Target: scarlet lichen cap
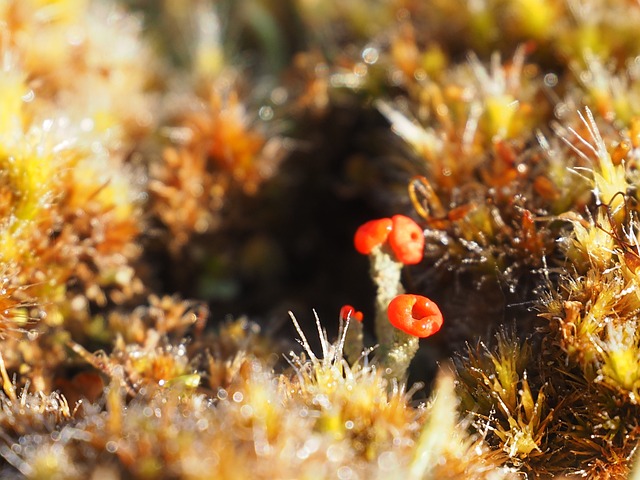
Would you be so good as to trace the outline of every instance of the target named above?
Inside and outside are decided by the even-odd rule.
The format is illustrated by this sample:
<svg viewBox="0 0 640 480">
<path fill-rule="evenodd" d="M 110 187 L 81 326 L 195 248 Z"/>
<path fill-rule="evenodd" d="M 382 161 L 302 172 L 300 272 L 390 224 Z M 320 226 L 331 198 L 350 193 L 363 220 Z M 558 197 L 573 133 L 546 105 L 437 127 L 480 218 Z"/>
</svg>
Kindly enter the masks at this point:
<svg viewBox="0 0 640 480">
<path fill-rule="evenodd" d="M 354 319 L 359 322 L 363 322 L 363 316 L 362 312 L 358 311 L 357 312 L 353 306 L 347 304 L 342 307 L 340 311 L 340 318 L 345 321 L 348 319 Z"/>
<path fill-rule="evenodd" d="M 362 254 L 370 254 L 374 248 L 387 242 L 398 262 L 408 265 L 418 264 L 423 258 L 425 241 L 422 229 L 415 221 L 405 215 L 395 215 L 391 218 L 384 218 L 370 221 L 365 223 L 358 228 L 354 237 L 355 249 Z"/>
<path fill-rule="evenodd" d="M 392 230 L 392 219 L 388 218 L 381 218 L 383 219 L 372 220 L 365 223 L 358 228 L 354 237 L 354 244 L 357 251 L 362 254 L 366 255 L 370 254 L 375 247 L 383 244 L 389 236 Z"/>
<path fill-rule="evenodd" d="M 402 294 L 395 297 L 389 304 L 387 311 L 388 319 L 393 326 L 408 334 L 422 338 L 430 336 L 435 333 L 441 328 L 443 321 L 442 315 L 437 305 L 432 301 L 426 297 L 420 295 L 410 294 Z"/>
<path fill-rule="evenodd" d="M 403 215 L 395 215 L 391 218 L 392 228 L 388 238 L 389 244 L 397 260 L 406 265 L 411 265 L 419 263 L 423 259 L 425 241 L 423 231 L 419 225 L 412 219 Z"/>
</svg>

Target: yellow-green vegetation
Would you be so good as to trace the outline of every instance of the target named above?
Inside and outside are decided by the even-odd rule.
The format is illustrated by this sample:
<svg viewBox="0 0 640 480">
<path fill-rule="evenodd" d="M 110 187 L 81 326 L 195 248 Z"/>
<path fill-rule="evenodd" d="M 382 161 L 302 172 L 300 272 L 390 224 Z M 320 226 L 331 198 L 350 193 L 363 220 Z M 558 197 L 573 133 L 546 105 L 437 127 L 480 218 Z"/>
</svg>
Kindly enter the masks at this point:
<svg viewBox="0 0 640 480">
<path fill-rule="evenodd" d="M 640 4 L 633 0 L 188 0 L 0 0 L 0 477 L 41 479 L 196 478 L 388 479 L 636 478 L 640 469 L 636 451 L 640 440 L 640 105 Z M 403 291 L 430 303 L 402 303 L 395 313 L 408 323 L 442 311 L 443 329 L 424 341 L 387 323 L 389 304 Z M 373 219 L 383 219 L 366 233 L 382 239 L 365 246 L 372 266 L 352 248 L 356 226 Z M 391 219 L 403 215 L 418 221 L 412 233 L 392 233 Z M 403 266 L 397 236 L 421 245 Z"/>
</svg>

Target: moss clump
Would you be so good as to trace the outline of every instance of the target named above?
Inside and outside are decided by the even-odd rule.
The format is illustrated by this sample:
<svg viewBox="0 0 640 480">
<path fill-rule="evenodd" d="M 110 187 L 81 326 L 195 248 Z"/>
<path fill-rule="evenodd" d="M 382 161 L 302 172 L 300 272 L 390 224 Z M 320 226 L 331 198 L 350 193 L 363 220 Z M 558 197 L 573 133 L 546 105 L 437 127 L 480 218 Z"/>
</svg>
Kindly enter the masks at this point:
<svg viewBox="0 0 640 480">
<path fill-rule="evenodd" d="M 177 1 L 7 0 L 0 9 L 0 475 L 45 478 L 509 478 L 579 475 L 591 478 L 622 478 L 631 475 L 638 440 L 640 377 L 639 215 L 640 101 L 637 86 L 640 6 L 627 0 L 568 2 L 538 0 L 434 1 Z M 402 266 L 397 235 L 382 227 L 384 239 L 370 250 L 372 270 L 351 248 L 356 225 L 377 218 L 410 220 L 418 222 L 406 236 L 420 249 Z M 442 310 L 443 329 L 424 342 L 388 324 L 388 305 L 403 291 L 440 308 L 403 306 L 410 322 Z M 301 317 L 318 304 L 315 326 Z"/>
</svg>

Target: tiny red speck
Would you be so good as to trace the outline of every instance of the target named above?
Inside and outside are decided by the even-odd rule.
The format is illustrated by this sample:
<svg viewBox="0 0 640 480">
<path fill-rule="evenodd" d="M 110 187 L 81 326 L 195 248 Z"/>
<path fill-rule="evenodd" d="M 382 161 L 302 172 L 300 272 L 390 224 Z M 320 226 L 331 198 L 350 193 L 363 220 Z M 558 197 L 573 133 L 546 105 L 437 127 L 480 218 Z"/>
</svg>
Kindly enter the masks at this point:
<svg viewBox="0 0 640 480">
<path fill-rule="evenodd" d="M 350 305 L 344 305 L 340 311 L 340 318 L 345 321 L 348 319 L 354 319 L 359 322 L 363 322 L 363 316 L 362 312 L 354 310 L 356 309 Z"/>
</svg>

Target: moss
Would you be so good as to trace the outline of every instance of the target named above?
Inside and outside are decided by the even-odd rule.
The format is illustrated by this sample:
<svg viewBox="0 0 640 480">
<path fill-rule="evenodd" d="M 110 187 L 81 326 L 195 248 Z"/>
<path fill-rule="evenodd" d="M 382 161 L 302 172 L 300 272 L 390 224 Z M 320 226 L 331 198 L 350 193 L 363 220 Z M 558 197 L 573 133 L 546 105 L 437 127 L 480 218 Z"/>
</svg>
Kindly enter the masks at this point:
<svg viewBox="0 0 640 480">
<path fill-rule="evenodd" d="M 381 1 L 289 0 L 278 5 L 258 0 L 234 2 L 8 0 L 0 6 L 0 475 L 34 478 L 523 478 L 581 475 L 592 478 L 622 478 L 635 472 L 640 388 L 639 284 L 640 258 L 638 176 L 640 108 L 637 89 L 640 6 L 626 0 L 573 2 L 525 1 Z M 412 239 L 425 250 L 404 267 L 386 246 L 373 248 L 369 278 L 350 241 L 358 222 L 403 215 L 416 218 Z M 403 291 L 433 299 L 445 316 L 441 331 L 421 343 L 387 323 L 387 306 Z M 363 324 L 336 314 L 345 303 L 358 305 Z M 315 305 L 314 322 L 304 320 Z"/>
</svg>

